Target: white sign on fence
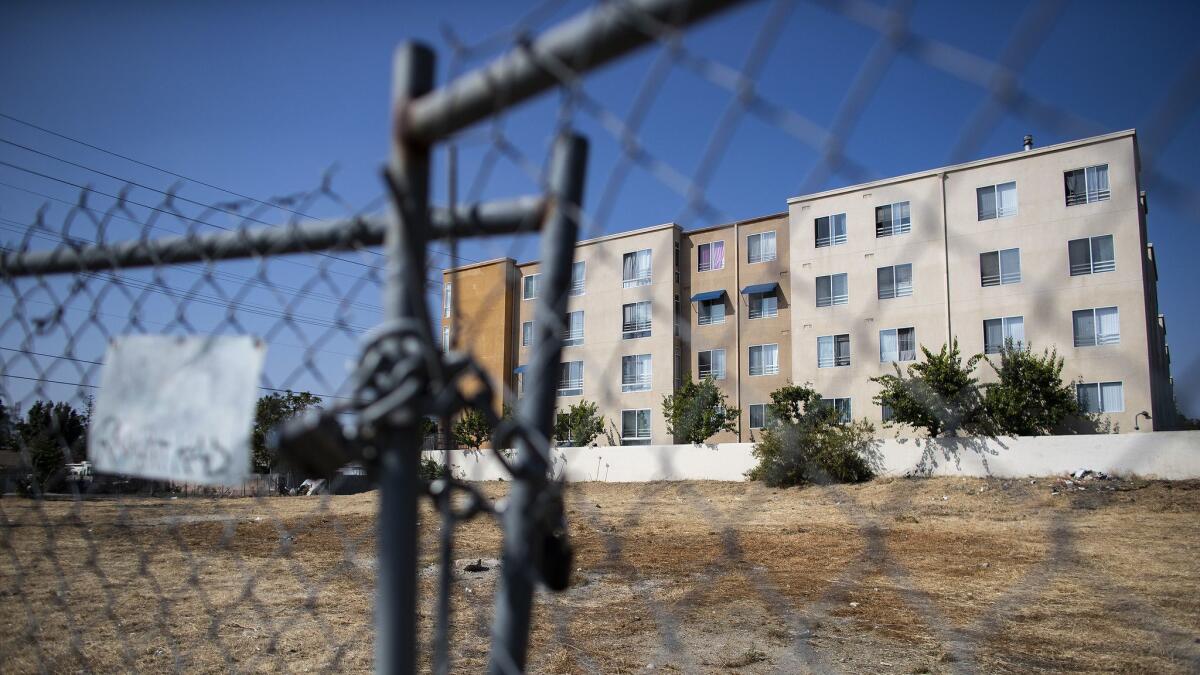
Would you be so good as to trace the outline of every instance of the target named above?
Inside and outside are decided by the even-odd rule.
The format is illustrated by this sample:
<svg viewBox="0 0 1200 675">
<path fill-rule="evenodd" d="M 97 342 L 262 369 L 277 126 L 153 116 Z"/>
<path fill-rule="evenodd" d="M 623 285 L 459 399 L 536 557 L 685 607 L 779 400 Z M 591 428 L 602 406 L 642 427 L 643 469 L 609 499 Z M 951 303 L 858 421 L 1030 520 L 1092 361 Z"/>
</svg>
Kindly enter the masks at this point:
<svg viewBox="0 0 1200 675">
<path fill-rule="evenodd" d="M 250 467 L 250 440 L 257 397 L 257 385 L 265 354 L 265 344 L 251 336 L 182 337 L 137 335 L 118 338 L 109 345 L 89 428 L 88 455 L 97 471 L 149 478 L 216 485 L 236 485 L 248 475 Z"/>
</svg>

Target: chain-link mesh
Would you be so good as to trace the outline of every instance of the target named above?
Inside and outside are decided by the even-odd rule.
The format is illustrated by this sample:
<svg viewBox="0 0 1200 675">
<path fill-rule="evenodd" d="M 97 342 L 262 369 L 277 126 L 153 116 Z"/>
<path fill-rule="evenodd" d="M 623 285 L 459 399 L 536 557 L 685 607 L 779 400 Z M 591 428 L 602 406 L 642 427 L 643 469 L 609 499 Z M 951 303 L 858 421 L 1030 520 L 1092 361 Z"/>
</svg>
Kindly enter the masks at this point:
<svg viewBox="0 0 1200 675">
<path fill-rule="evenodd" d="M 574 555 L 571 588 L 560 594 L 537 592 L 527 664 L 533 671 L 965 672 L 1119 669 L 1186 672 L 1200 667 L 1200 578 L 1189 543 L 1197 536 L 1195 486 L 1131 479 L 1066 482 L 1060 479 L 886 479 L 853 486 L 822 484 L 797 492 L 749 484 L 676 483 L 608 484 L 597 466 L 597 482 L 563 487 L 539 479 L 539 493 L 560 494 Z M 373 665 L 378 493 L 340 495 L 363 486 L 355 475 L 339 474 L 317 498 L 289 495 L 306 476 L 267 472 L 234 489 L 80 474 L 86 418 L 109 341 L 124 334 L 257 335 L 269 345 L 261 393 L 308 392 L 336 418 L 385 424 L 396 408 L 371 409 L 389 387 L 371 376 L 396 371 L 403 359 L 383 353 L 421 330 L 385 322 L 387 254 L 376 242 L 225 260 L 213 256 L 127 268 L 118 260 L 77 272 L 2 278 L 6 317 L 0 324 L 0 393 L 13 426 L 6 429 L 7 489 L 30 496 L 2 500 L 0 663 L 5 671 L 120 670 L 367 670 Z M 797 4 L 763 3 L 741 64 L 726 64 L 687 39 L 683 25 L 634 3 L 615 3 L 654 54 L 625 111 L 589 92 L 582 53 L 565 60 L 530 48 L 532 35 L 561 13 L 558 2 L 541 3 L 508 30 L 471 44 L 445 29 L 451 79 L 510 49 L 525 53 L 556 81 L 553 133 L 530 140 L 513 118 L 545 116 L 546 110 L 502 109 L 524 95 L 501 82 L 489 90 L 497 113 L 476 127 L 445 139 L 466 171 L 462 202 L 473 205 L 492 193 L 499 175 L 543 196 L 555 194 L 549 139 L 579 128 L 616 150 L 616 159 L 574 218 L 581 239 L 608 233 L 624 189 L 637 176 L 678 196 L 680 226 L 731 222 L 709 193 L 739 129 L 752 122 L 817 156 L 795 194 L 878 176 L 870 160 L 848 151 L 857 125 L 900 60 L 978 88 L 985 98 L 958 128 L 948 162 L 974 159 L 991 131 L 1010 118 L 1035 123 L 1070 139 L 1110 130 L 1023 86 L 1026 66 L 1068 10 L 1062 1 L 1031 4 L 996 62 L 912 29 L 914 3 L 820 2 L 816 5 L 871 32 L 873 43 L 828 126 L 758 82 Z M 441 672 L 484 668 L 515 672 L 526 659 L 494 636 L 494 597 L 502 572 L 502 521 L 511 483 L 469 484 L 445 473 L 424 485 L 417 573 L 421 666 Z M 327 180 L 315 190 L 263 201 L 240 196 L 214 206 L 184 197 L 186 184 L 161 190 L 137 181 L 114 193 L 66 182 L 80 197 L 26 220 L 0 219 L 10 252 L 299 226 L 317 216 L 361 224 L 408 197 L 392 175 L 391 193 L 361 206 L 348 204 Z M 659 152 L 645 130 L 670 78 L 683 72 L 725 93 L 727 103 L 692 164 Z M 1140 135 L 1143 177 L 1174 209 L 1194 215 L 1200 202 L 1192 188 L 1159 170 L 1157 162 L 1194 112 L 1200 54 L 1164 90 Z M 421 301 L 440 306 L 439 268 L 499 257 L 530 258 L 529 237 L 490 238 L 469 247 L 450 235 L 429 248 Z M 450 356 L 436 357 L 447 373 L 432 398 L 473 372 L 467 359 L 487 336 L 463 328 L 456 296 L 450 309 Z M 550 457 L 548 441 L 519 414 L 503 433 Z M 442 427 L 454 409 L 489 399 L 445 396 Z M 67 181 L 12 161 L 0 165 L 44 181 Z M 655 309 L 656 327 L 675 321 L 668 308 Z M 73 164 L 27 144 L 8 147 Z M 592 265 L 621 266 L 600 248 Z M 605 373 L 621 372 L 621 354 L 614 351 Z M 536 232 L 540 217 L 510 230 Z M 478 305 L 504 302 L 498 288 Z M 543 290 L 565 301 L 567 285 Z M 615 406 L 615 387 L 597 397 Z M 511 477 L 529 480 L 515 460 Z"/>
</svg>

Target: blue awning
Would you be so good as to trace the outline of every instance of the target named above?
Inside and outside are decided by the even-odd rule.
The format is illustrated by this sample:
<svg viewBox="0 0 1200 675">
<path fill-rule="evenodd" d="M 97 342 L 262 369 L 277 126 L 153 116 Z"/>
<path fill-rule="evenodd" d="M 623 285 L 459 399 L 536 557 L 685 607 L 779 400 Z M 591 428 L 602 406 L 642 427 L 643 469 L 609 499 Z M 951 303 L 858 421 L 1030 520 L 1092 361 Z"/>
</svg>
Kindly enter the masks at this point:
<svg viewBox="0 0 1200 675">
<path fill-rule="evenodd" d="M 691 297 L 691 301 L 695 302 L 698 301 L 704 301 L 713 300 L 721 298 L 725 295 L 725 291 L 722 289 L 704 292 L 696 294 Z"/>
<path fill-rule="evenodd" d="M 748 286 L 742 289 L 741 294 L 750 294 L 774 292 L 778 289 L 779 285 L 776 281 L 768 283 L 757 284 Z"/>
<path fill-rule="evenodd" d="M 526 369 L 528 365 L 520 365 L 515 368 L 513 372 L 517 374 L 523 373 Z"/>
</svg>

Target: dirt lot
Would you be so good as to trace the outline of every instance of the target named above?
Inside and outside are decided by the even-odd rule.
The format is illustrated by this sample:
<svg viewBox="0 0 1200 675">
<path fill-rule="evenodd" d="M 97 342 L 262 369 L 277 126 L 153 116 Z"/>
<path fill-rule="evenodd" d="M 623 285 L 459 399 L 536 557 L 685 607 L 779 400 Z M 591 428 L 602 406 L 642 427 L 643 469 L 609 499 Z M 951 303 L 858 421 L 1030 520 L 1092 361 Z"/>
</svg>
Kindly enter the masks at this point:
<svg viewBox="0 0 1200 675">
<path fill-rule="evenodd" d="M 588 484 L 573 486 L 567 496 L 578 567 L 573 588 L 561 595 L 539 594 L 530 666 L 532 672 L 992 672 L 1069 671 L 1194 672 L 1200 669 L 1200 482 L 1086 481 L 1069 487 L 1060 480 L 894 479 L 857 486 L 773 490 L 758 484 L 714 483 Z M 372 650 L 371 611 L 375 493 L 350 497 L 35 502 L 4 498 L 0 562 L 0 671 L 255 670 L 370 670 Z M 458 528 L 453 654 L 455 671 L 480 671 L 485 658 L 500 531 L 486 519 Z M 431 625 L 435 551 L 427 535 L 422 577 L 426 636 Z M 460 570 L 479 558 L 492 569 L 481 573 Z M 505 484 L 489 484 L 488 494 L 502 496 Z"/>
</svg>

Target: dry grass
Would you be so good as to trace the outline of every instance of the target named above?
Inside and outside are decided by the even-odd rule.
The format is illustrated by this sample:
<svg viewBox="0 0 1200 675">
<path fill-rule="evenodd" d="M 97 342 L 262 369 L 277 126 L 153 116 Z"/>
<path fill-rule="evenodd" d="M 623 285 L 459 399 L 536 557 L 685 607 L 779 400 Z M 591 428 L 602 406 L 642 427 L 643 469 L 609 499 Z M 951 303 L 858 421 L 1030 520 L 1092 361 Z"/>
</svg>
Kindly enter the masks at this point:
<svg viewBox="0 0 1200 675">
<path fill-rule="evenodd" d="M 773 490 L 758 484 L 714 483 L 596 484 L 574 485 L 566 495 L 577 557 L 574 587 L 562 595 L 539 594 L 529 668 L 536 672 L 688 672 L 984 672 L 1077 671 L 1188 672 L 1200 669 L 1200 482 L 1096 481 L 1083 490 L 1051 495 L 1051 480 L 881 480 L 858 486 Z M 2 672 L 160 670 L 178 667 L 189 671 L 370 669 L 375 494 L 321 500 L 306 498 L 50 502 L 4 499 L 0 567 L 0 668 Z M 481 671 L 488 654 L 487 628 L 497 570 L 461 572 L 467 562 L 498 557 L 500 533 L 491 521 L 475 520 L 456 531 L 459 577 L 454 596 L 454 670 Z M 433 533 L 425 533 L 422 622 L 427 636 L 432 623 Z M 508 486 L 484 486 L 495 498 Z"/>
</svg>

